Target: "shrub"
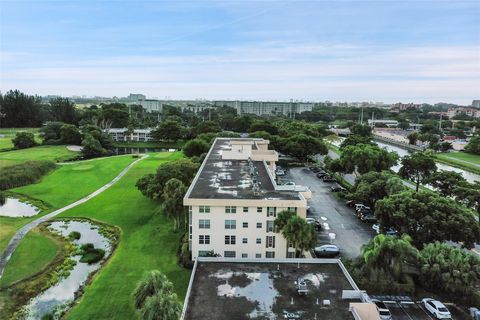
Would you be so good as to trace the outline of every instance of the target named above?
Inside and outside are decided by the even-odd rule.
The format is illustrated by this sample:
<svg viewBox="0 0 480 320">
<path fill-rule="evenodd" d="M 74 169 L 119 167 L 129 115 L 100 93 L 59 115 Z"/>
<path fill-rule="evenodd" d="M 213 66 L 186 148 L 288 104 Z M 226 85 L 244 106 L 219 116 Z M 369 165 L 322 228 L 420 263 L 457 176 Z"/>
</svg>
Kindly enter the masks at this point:
<svg viewBox="0 0 480 320">
<path fill-rule="evenodd" d="M 105 251 L 101 249 L 94 248 L 94 246 L 92 243 L 88 243 L 81 246 L 81 254 L 82 256 L 79 262 L 91 264 L 95 263 L 99 261 L 104 257 L 105 253 Z"/>
<path fill-rule="evenodd" d="M 0 190 L 5 190 L 26 185 L 37 182 L 39 179 L 50 171 L 55 168 L 55 164 L 50 161 L 29 161 L 11 166 L 0 168 Z"/>
<path fill-rule="evenodd" d="M 4 193 L 0 191 L 0 206 L 4 205 L 6 201 L 6 197 Z"/>
<path fill-rule="evenodd" d="M 184 154 L 188 157 L 199 156 L 204 153 L 209 151 L 210 146 L 211 145 L 200 139 L 194 139 L 189 141 L 184 145 L 183 150 Z"/>
<path fill-rule="evenodd" d="M 68 237 L 70 241 L 77 240 L 81 238 L 81 236 L 80 232 L 74 231 L 72 231 L 68 236 Z"/>
<path fill-rule="evenodd" d="M 35 142 L 33 133 L 27 132 L 18 132 L 14 138 L 12 140 L 12 144 L 13 142 L 15 148 L 18 149 L 23 149 L 32 147 L 36 145 L 36 142 Z"/>
</svg>

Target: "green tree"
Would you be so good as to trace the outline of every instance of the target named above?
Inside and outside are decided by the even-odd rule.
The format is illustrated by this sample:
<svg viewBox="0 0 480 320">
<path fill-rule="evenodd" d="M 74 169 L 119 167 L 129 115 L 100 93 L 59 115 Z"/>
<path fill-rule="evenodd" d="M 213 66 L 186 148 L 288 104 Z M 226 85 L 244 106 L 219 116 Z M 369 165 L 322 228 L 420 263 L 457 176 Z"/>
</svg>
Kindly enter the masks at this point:
<svg viewBox="0 0 480 320">
<path fill-rule="evenodd" d="M 141 318 L 143 320 L 178 320 L 180 316 L 181 312 L 181 306 L 175 293 L 161 293 L 147 298 L 144 307 L 140 310 Z"/>
<path fill-rule="evenodd" d="M 402 178 L 409 179 L 415 182 L 416 186 L 416 191 L 418 192 L 420 184 L 425 182 L 429 178 L 431 174 L 435 172 L 437 168 L 434 159 L 433 155 L 428 151 L 426 152 L 417 152 L 407 156 L 403 157 L 401 161 L 402 166 L 398 173 Z"/>
<path fill-rule="evenodd" d="M 480 215 L 480 181 L 475 181 L 474 183 L 462 182 L 458 186 L 454 188 L 453 193 L 455 196 L 456 200 L 461 202 L 474 210 Z"/>
<path fill-rule="evenodd" d="M 180 180 L 185 185 L 189 185 L 198 169 L 199 165 L 189 159 L 180 159 L 174 162 L 169 162 L 159 166 L 155 174 L 147 174 L 137 181 L 136 186 L 144 195 L 152 199 L 160 199 L 163 194 L 163 190 L 166 182 L 173 178 Z"/>
<path fill-rule="evenodd" d="M 128 108 L 125 104 L 121 103 L 111 103 L 109 104 L 101 104 L 101 115 L 102 121 L 104 125 L 103 128 L 113 127 L 118 128 L 124 128 L 128 126 L 129 122 L 129 112 Z"/>
<path fill-rule="evenodd" d="M 411 236 L 416 246 L 420 248 L 423 244 L 437 241 L 451 241 L 462 243 L 465 247 L 470 248 L 480 240 L 480 228 L 474 215 L 473 211 L 451 199 L 443 197 L 431 191 L 422 191 L 416 192 L 409 190 L 398 194 L 394 194 L 376 202 L 375 210 L 375 214 L 383 230 L 393 228 L 401 234 L 407 234 Z"/>
<path fill-rule="evenodd" d="M 25 127 L 37 127 L 41 126 L 43 122 L 47 120 L 47 111 L 45 106 L 41 102 L 41 98 L 38 96 L 34 96 L 28 95 L 17 90 L 10 90 L 4 95 L 0 94 L 0 115 L 0 123 L 1 127 L 7 128 L 16 127 L 14 128 Z"/>
<path fill-rule="evenodd" d="M 361 124 L 354 124 L 350 129 L 353 134 L 365 137 L 370 137 L 372 133 L 371 131 L 372 131 L 370 126 Z"/>
<path fill-rule="evenodd" d="M 55 122 L 49 122 L 40 129 L 40 132 L 43 138 L 43 143 L 46 144 L 50 144 L 61 143 L 61 130 L 62 126 L 66 123 L 60 122 Z"/>
<path fill-rule="evenodd" d="M 401 281 L 405 272 L 406 267 L 416 268 L 415 267 L 420 259 L 419 251 L 411 244 L 411 239 L 407 234 L 399 238 L 379 234 L 367 244 L 362 247 L 362 259 L 370 273 L 377 273 L 380 269 L 382 274 L 386 274 L 396 281 Z"/>
<path fill-rule="evenodd" d="M 166 120 L 162 121 L 154 131 L 152 131 L 152 135 L 155 140 L 159 140 L 176 141 L 182 138 L 183 136 L 184 129 L 181 124 L 177 121 L 173 120 Z"/>
<path fill-rule="evenodd" d="M 473 254 L 444 243 L 437 242 L 426 245 L 420 252 L 422 257 L 421 280 L 423 286 L 431 290 L 438 291 L 465 297 L 473 297 L 474 293 L 480 286 L 480 258 Z"/>
<path fill-rule="evenodd" d="M 361 174 L 371 171 L 379 171 L 387 170 L 397 163 L 398 158 L 398 154 L 394 152 L 390 152 L 377 146 L 368 144 L 360 144 L 353 146 L 347 146 L 343 151 L 340 158 L 343 164 L 346 173 L 351 173 L 355 172 Z"/>
<path fill-rule="evenodd" d="M 345 139 L 344 139 L 340 145 L 339 149 L 342 151 L 348 146 L 355 146 L 361 144 L 365 144 L 375 145 L 375 143 L 371 141 L 371 136 L 351 135 L 350 135 Z"/>
<path fill-rule="evenodd" d="M 328 149 L 321 139 L 308 136 L 304 134 L 298 134 L 291 137 L 286 138 L 285 145 L 282 151 L 289 155 L 303 161 L 307 161 L 310 157 L 318 154 L 325 155 L 328 153 Z"/>
<path fill-rule="evenodd" d="M 300 217 L 295 215 L 290 218 L 284 227 L 280 230 L 285 239 L 294 246 L 295 250 L 295 256 L 300 257 L 303 252 L 311 248 L 315 245 L 316 241 L 316 234 L 314 228 L 309 224 L 304 219 Z"/>
<path fill-rule="evenodd" d="M 264 131 L 269 133 L 272 135 L 277 135 L 278 133 L 278 129 L 272 122 L 265 120 L 255 120 L 250 126 L 249 130 L 247 131 L 252 132 Z"/>
<path fill-rule="evenodd" d="M 77 112 L 75 108 L 74 103 L 67 98 L 58 97 L 53 99 L 49 102 L 50 105 L 52 118 L 56 121 L 72 124 L 76 124 L 78 121 L 78 117 Z"/>
<path fill-rule="evenodd" d="M 409 121 L 402 119 L 404 120 L 399 120 L 399 122 L 398 127 L 403 130 L 406 130 L 410 128 L 410 126 Z"/>
<path fill-rule="evenodd" d="M 98 140 L 91 135 L 87 134 L 82 142 L 82 154 L 84 158 L 92 158 L 102 156 L 107 154 L 107 150 L 104 149 Z"/>
<path fill-rule="evenodd" d="M 78 128 L 74 125 L 68 124 L 64 124 L 60 129 L 60 136 L 63 143 L 68 144 L 78 145 L 81 144 L 82 138 L 81 134 Z"/>
<path fill-rule="evenodd" d="M 387 171 L 377 172 L 373 171 L 365 174 L 357 178 L 352 192 L 349 197 L 357 201 L 368 205 L 374 208 L 377 201 L 382 199 L 388 196 L 405 190 L 402 180 L 395 175 Z"/>
<path fill-rule="evenodd" d="M 196 125 L 192 130 L 193 135 L 196 136 L 203 133 L 214 133 L 222 131 L 218 123 L 214 121 L 203 121 Z"/>
<path fill-rule="evenodd" d="M 179 180 L 175 178 L 170 178 L 172 179 L 168 180 L 163 189 L 163 210 L 167 217 L 172 217 L 174 224 L 174 231 L 178 231 L 180 224 L 180 217 L 183 215 L 185 219 L 185 229 L 187 226 L 187 216 L 184 209 L 183 202 L 183 198 L 187 190 L 184 184 Z"/>
<path fill-rule="evenodd" d="M 324 162 L 325 160 L 326 169 L 334 173 L 338 173 L 341 174 L 345 173 L 345 168 L 341 160 L 342 159 L 326 160 L 330 158 L 325 157 Z"/>
<path fill-rule="evenodd" d="M 274 223 L 278 230 L 282 230 L 291 218 L 297 214 L 293 211 L 289 210 L 284 210 L 278 213 Z"/>
<path fill-rule="evenodd" d="M 412 132 L 407 135 L 407 139 L 409 140 L 409 144 L 414 145 L 416 145 L 417 141 L 419 137 L 419 136 L 418 132 L 414 131 L 415 132 Z"/>
<path fill-rule="evenodd" d="M 433 173 L 427 178 L 425 182 L 433 187 L 438 191 L 445 197 L 454 195 L 454 189 L 459 186 L 466 181 L 461 174 L 453 171 L 449 171 L 441 170 L 442 171 L 437 171 Z"/>
<path fill-rule="evenodd" d="M 182 150 L 187 157 L 199 156 L 204 153 L 208 152 L 210 146 L 211 145 L 200 139 L 196 138 L 187 142 L 182 149 Z"/>
<path fill-rule="evenodd" d="M 36 145 L 38 143 L 36 143 L 34 138 L 34 134 L 29 132 L 17 132 L 15 136 L 12 140 L 13 146 L 17 149 L 23 149 L 32 147 Z"/>
<path fill-rule="evenodd" d="M 471 138 L 470 139 L 468 143 L 465 147 L 465 149 L 464 151 L 468 153 L 480 155 L 480 135 L 478 135 Z"/>
<path fill-rule="evenodd" d="M 148 273 L 138 282 L 133 294 L 133 298 L 135 307 L 140 313 L 142 319 L 149 320 L 176 320 L 180 317 L 181 308 L 177 296 L 173 292 L 173 285 L 164 274 L 157 270 L 153 270 Z"/>
</svg>

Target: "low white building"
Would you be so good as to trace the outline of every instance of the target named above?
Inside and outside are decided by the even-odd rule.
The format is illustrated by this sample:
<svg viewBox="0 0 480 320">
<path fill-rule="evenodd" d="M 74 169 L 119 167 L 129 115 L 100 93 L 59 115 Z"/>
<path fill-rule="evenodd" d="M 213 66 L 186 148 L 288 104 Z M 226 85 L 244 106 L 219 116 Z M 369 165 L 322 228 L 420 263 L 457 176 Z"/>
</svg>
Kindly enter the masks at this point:
<svg viewBox="0 0 480 320">
<path fill-rule="evenodd" d="M 134 129 L 131 131 L 128 130 L 128 128 L 111 128 L 109 129 L 105 129 L 104 132 L 110 135 L 111 138 L 115 141 L 130 141 L 145 142 L 153 140 L 151 133 L 152 129 L 149 128 L 145 129 Z"/>
<path fill-rule="evenodd" d="M 227 258 L 294 258 L 294 248 L 287 246 L 287 242 L 274 226 L 274 221 L 278 213 L 284 210 L 295 211 L 298 216 L 306 218 L 307 199 L 312 196 L 308 187 L 277 185 L 275 181 L 275 171 L 279 153 L 268 149 L 269 141 L 261 139 L 217 138 L 184 197 L 184 204 L 189 209 L 189 241 L 193 259 L 213 252 Z"/>
</svg>

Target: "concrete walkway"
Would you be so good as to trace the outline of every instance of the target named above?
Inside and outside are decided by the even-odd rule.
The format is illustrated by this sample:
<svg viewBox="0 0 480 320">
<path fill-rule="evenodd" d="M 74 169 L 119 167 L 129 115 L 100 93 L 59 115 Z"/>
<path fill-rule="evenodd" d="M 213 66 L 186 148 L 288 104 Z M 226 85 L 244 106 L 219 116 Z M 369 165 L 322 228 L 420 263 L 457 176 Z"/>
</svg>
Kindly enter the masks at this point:
<svg viewBox="0 0 480 320">
<path fill-rule="evenodd" d="M 13 253 L 21 241 L 25 236 L 28 232 L 40 224 L 66 211 L 84 203 L 103 192 L 109 188 L 118 181 L 136 164 L 140 161 L 149 156 L 144 154 L 143 156 L 130 164 L 124 169 L 112 180 L 97 190 L 90 194 L 71 204 L 59 209 L 54 211 L 31 222 L 27 224 L 17 231 L 5 249 L 0 257 L 0 279 L 2 276 L 5 268 Z"/>
</svg>

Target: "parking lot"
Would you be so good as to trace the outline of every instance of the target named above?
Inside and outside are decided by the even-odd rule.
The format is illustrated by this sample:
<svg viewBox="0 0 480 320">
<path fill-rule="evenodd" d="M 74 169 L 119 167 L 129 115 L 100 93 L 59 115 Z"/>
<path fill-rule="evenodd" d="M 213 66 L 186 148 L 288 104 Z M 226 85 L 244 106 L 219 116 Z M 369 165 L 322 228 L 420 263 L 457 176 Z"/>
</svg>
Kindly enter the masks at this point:
<svg viewBox="0 0 480 320">
<path fill-rule="evenodd" d="M 299 185 L 308 186 L 312 192 L 312 198 L 309 202 L 311 213 L 309 216 L 316 218 L 323 223 L 322 229 L 318 234 L 318 245 L 334 243 L 339 247 L 343 256 L 350 258 L 355 258 L 360 254 L 361 246 L 366 243 L 375 236 L 375 231 L 373 231 L 371 224 L 363 223 L 354 215 L 354 210 L 346 206 L 344 200 L 338 200 L 330 190 L 333 183 L 326 183 L 317 178 L 315 174 L 305 167 L 293 168 L 288 170 L 286 175 L 283 180 L 292 181 Z M 329 237 L 329 233 L 335 233 L 335 240 L 331 241 Z"/>
</svg>

